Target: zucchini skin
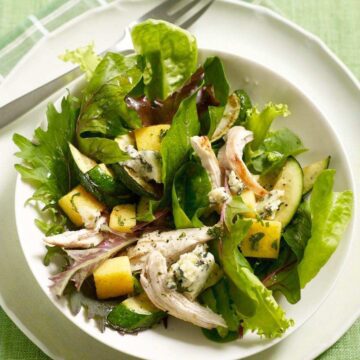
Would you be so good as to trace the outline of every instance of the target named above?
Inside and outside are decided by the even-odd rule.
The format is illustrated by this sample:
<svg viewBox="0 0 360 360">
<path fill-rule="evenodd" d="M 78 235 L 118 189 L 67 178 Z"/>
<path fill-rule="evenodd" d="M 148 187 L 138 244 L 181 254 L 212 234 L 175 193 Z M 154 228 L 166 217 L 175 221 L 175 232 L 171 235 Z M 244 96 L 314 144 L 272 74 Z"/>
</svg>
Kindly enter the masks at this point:
<svg viewBox="0 0 360 360">
<path fill-rule="evenodd" d="M 160 194 L 158 190 L 158 186 L 152 184 L 143 180 L 139 177 L 135 178 L 134 174 L 131 175 L 132 169 L 128 168 L 125 166 L 118 164 L 112 164 L 112 168 L 118 180 L 134 193 L 140 196 L 144 196 L 155 200 L 160 198 Z"/>
<path fill-rule="evenodd" d="M 166 313 L 156 308 L 146 311 L 146 313 L 142 312 L 137 312 L 135 308 L 131 307 L 128 303 L 130 299 L 143 299 L 143 293 L 133 298 L 129 298 L 125 300 L 119 304 L 114 308 L 110 312 L 107 317 L 107 322 L 109 326 L 117 330 L 121 331 L 125 333 L 134 333 L 151 328 L 167 315 Z M 144 300 L 140 300 L 140 305 Z M 145 304 L 149 301 L 145 300 Z"/>
<path fill-rule="evenodd" d="M 280 190 L 284 190 L 283 204 L 280 207 L 273 220 L 281 222 L 283 229 L 290 222 L 297 210 L 299 206 L 302 199 L 303 187 L 303 172 L 301 167 L 297 160 L 293 157 L 289 157 L 286 162 L 281 171 L 278 179 L 275 184 L 273 189 Z"/>
<path fill-rule="evenodd" d="M 326 158 L 308 165 L 303 168 L 304 177 L 304 181 L 303 194 L 304 195 L 308 194 L 312 189 L 315 182 L 318 176 L 321 172 L 329 167 L 331 156 L 326 157 Z"/>
<path fill-rule="evenodd" d="M 88 174 L 92 182 L 96 184 L 100 191 L 104 192 L 102 193 L 113 195 L 126 193 L 128 190 L 123 184 L 112 176 L 106 173 L 101 169 L 99 165 L 98 165 L 86 173 Z"/>
<path fill-rule="evenodd" d="M 77 179 L 83 187 L 93 195 L 96 199 L 105 204 L 108 208 L 112 208 L 118 204 L 127 203 L 131 201 L 131 200 L 135 198 L 134 194 L 132 193 L 126 188 L 122 185 L 123 193 L 113 194 L 106 193 L 101 190 L 98 185 L 91 178 L 88 173 L 82 173 L 73 160 L 73 167 L 74 173 Z"/>
</svg>

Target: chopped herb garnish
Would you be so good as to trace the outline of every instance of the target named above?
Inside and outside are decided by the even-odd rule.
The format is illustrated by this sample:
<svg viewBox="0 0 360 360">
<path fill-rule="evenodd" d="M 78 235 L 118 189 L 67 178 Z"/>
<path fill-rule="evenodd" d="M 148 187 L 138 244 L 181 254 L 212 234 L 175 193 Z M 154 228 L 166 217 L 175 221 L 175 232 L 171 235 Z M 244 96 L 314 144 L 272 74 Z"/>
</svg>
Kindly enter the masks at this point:
<svg viewBox="0 0 360 360">
<path fill-rule="evenodd" d="M 213 227 L 208 229 L 207 234 L 213 238 L 215 240 L 217 240 L 221 238 L 222 236 L 222 229 L 220 227 L 216 226 Z"/>
<path fill-rule="evenodd" d="M 78 192 L 73 195 L 72 196 L 70 200 L 72 207 L 74 211 L 78 212 L 77 206 L 75 204 L 74 198 L 79 196 L 82 195 Z"/>
<path fill-rule="evenodd" d="M 263 232 L 257 232 L 259 233 L 252 234 L 249 239 L 251 250 L 258 251 L 259 249 L 259 243 L 261 240 L 265 235 Z"/>
</svg>

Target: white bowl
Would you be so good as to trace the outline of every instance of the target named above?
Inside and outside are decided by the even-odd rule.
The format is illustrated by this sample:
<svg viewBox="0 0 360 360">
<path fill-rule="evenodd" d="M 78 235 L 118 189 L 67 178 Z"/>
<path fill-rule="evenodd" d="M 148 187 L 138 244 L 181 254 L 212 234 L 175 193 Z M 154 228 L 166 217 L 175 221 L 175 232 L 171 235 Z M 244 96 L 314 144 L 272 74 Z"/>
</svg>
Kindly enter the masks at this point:
<svg viewBox="0 0 360 360">
<path fill-rule="evenodd" d="M 280 298 L 280 302 L 289 317 L 295 319 L 295 325 L 282 338 L 271 340 L 262 339 L 253 334 L 246 334 L 244 338 L 232 343 L 219 344 L 208 341 L 198 328 L 175 319 L 170 318 L 167 330 L 161 324 L 154 329 L 140 333 L 136 336 L 131 335 L 121 336 L 116 332 L 108 329 L 102 334 L 97 328 L 94 321 L 86 321 L 82 312 L 75 317 L 70 312 L 64 299 L 57 299 L 49 291 L 49 275 L 55 269 L 42 265 L 42 259 L 46 251 L 42 239 L 43 235 L 33 223 L 38 214 L 33 206 L 24 206 L 25 201 L 33 194 L 33 188 L 18 177 L 17 181 L 15 202 L 17 229 L 23 252 L 33 274 L 45 294 L 58 309 L 81 329 L 95 339 L 117 350 L 137 357 L 149 359 L 183 359 L 187 356 L 199 359 L 240 359 L 259 352 L 279 342 L 302 325 L 314 313 L 329 294 L 345 262 L 351 239 L 352 225 L 350 225 L 336 252 L 314 280 L 303 290 L 301 301 L 294 305 L 288 304 L 284 298 Z M 291 114 L 288 118 L 275 120 L 274 128 L 286 126 L 300 136 L 309 151 L 298 158 L 304 164 L 318 160 L 328 155 L 332 156 L 331 167 L 337 170 L 335 190 L 354 189 L 352 174 L 348 160 L 341 144 L 332 128 L 313 103 L 291 83 L 265 67 L 249 60 L 223 52 L 201 49 L 200 54 L 200 63 L 208 56 L 217 55 L 223 60 L 227 76 L 233 89 L 242 88 L 248 92 L 253 102 L 261 107 L 269 101 L 288 104 Z M 80 80 L 69 88 L 72 92 L 78 93 L 84 85 L 84 81 Z M 59 107 L 61 98 L 54 104 Z"/>
</svg>

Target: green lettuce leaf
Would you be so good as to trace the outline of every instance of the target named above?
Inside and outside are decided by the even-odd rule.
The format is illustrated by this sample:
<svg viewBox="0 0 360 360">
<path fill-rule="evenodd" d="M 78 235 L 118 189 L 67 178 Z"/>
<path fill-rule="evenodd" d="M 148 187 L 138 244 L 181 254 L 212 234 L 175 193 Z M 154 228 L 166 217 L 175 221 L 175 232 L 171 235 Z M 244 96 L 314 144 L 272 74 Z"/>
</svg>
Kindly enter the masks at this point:
<svg viewBox="0 0 360 360">
<path fill-rule="evenodd" d="M 165 21 L 149 19 L 133 27 L 131 34 L 134 48 L 136 52 L 144 57 L 146 65 L 144 72 L 144 82 L 146 95 L 152 100 L 157 98 L 164 99 L 171 93 L 180 87 L 191 75 L 195 71 L 197 63 L 197 46 L 195 38 L 187 31 Z"/>
<path fill-rule="evenodd" d="M 85 89 L 80 113 L 77 125 L 77 135 L 80 151 L 86 155 L 103 162 L 108 163 L 127 160 L 127 156 L 120 150 L 115 142 L 110 139 L 119 135 L 126 134 L 129 130 L 137 128 L 141 126 L 141 121 L 135 110 L 128 108 L 125 101 L 126 95 L 133 90 L 142 78 L 142 62 L 139 56 L 125 56 L 113 53 L 107 53 L 97 67 L 89 83 Z M 101 138 L 111 138 L 106 141 Z"/>
<path fill-rule="evenodd" d="M 230 88 L 221 59 L 216 56 L 207 58 L 204 64 L 204 76 L 205 86 L 209 87 L 213 93 L 218 104 L 217 106 L 208 106 L 207 110 L 201 117 L 201 133 L 208 135 L 210 139 L 223 116 L 226 104 L 227 104 Z"/>
<path fill-rule="evenodd" d="M 172 189 L 172 203 L 173 215 L 176 228 L 185 228 L 201 226 L 201 223 L 198 217 L 200 211 L 208 207 L 209 203 L 208 194 L 211 190 L 211 184 L 207 173 L 203 167 L 198 162 L 187 162 L 178 171 L 175 176 Z"/>
<path fill-rule="evenodd" d="M 286 117 L 291 114 L 288 109 L 287 105 L 281 104 L 274 104 L 270 102 L 264 108 L 261 112 L 255 107 L 247 111 L 247 117 L 246 128 L 254 133 L 254 140 L 250 144 L 250 148 L 254 151 L 258 149 L 263 142 L 267 135 L 270 127 L 272 123 L 275 118 L 281 116 Z"/>
<path fill-rule="evenodd" d="M 239 195 L 235 195 L 237 196 L 232 196 L 231 201 L 227 204 L 225 218 L 225 223 L 228 229 L 230 229 L 240 216 L 244 216 L 243 215 L 251 210 L 244 202 L 241 196 Z"/>
<path fill-rule="evenodd" d="M 270 290 L 266 289 L 260 280 L 255 276 L 251 267 L 239 250 L 238 245 L 247 233 L 251 225 L 251 221 L 239 220 L 225 233 L 223 238 L 222 259 L 222 263 L 226 274 L 236 287 L 239 292 L 236 297 L 241 308 L 237 308 L 244 320 L 244 328 L 252 331 L 256 331 L 258 335 L 263 335 L 268 338 L 280 337 L 294 321 L 287 319 L 284 312 L 274 299 Z"/>
<path fill-rule="evenodd" d="M 286 242 L 294 253 L 299 261 L 303 258 L 304 251 L 307 244 L 311 236 L 311 216 L 309 202 L 304 200 L 300 205 L 292 220 L 283 233 L 283 237 Z"/>
<path fill-rule="evenodd" d="M 71 62 L 80 66 L 80 68 L 85 74 L 88 81 L 92 78 L 94 72 L 101 59 L 94 51 L 94 45 L 95 44 L 91 43 L 86 46 L 78 48 L 72 51 L 68 50 L 63 54 L 58 57 L 65 62 Z"/>
<path fill-rule="evenodd" d="M 225 74 L 224 68 L 222 62 L 219 57 L 216 56 L 207 58 L 204 64 L 205 78 L 205 84 L 213 87 L 215 97 L 219 102 L 221 106 L 225 106 L 228 100 L 230 88 L 228 81 Z"/>
<path fill-rule="evenodd" d="M 290 130 L 286 128 L 281 128 L 283 129 L 268 133 L 262 144 L 259 146 L 258 150 L 254 152 L 250 151 L 251 155 L 251 159 L 247 163 L 254 172 L 264 174 L 268 173 L 276 169 L 281 167 L 289 156 L 295 156 L 307 150 L 304 146 L 300 138 Z"/>
<path fill-rule="evenodd" d="M 304 288 L 308 282 L 312 280 L 327 262 L 336 249 L 351 218 L 353 202 L 353 195 L 351 191 L 337 192 L 333 192 L 335 170 L 328 169 L 322 172 L 316 180 L 313 189 L 310 200 L 310 208 L 312 223 L 311 237 L 308 241 L 303 257 L 298 267 L 301 287 Z"/>
<path fill-rule="evenodd" d="M 101 162 L 107 164 L 113 164 L 121 161 L 125 161 L 129 159 L 129 155 L 121 150 L 117 142 L 111 139 L 99 137 L 87 137 L 78 139 L 82 152 L 88 156 Z"/>
<path fill-rule="evenodd" d="M 61 100 L 61 111 L 58 113 L 53 104 L 48 104 L 47 115 L 47 130 L 44 130 L 40 127 L 35 130 L 33 142 L 18 134 L 14 134 L 13 140 L 20 150 L 15 155 L 23 160 L 23 164 L 16 164 L 15 167 L 22 177 L 22 179 L 31 183 L 36 189 L 31 199 L 40 202 L 45 205 L 44 211 L 48 218 L 46 222 L 40 219 L 37 223 L 41 230 L 45 230 L 47 234 L 52 234 L 61 232 L 65 230 L 66 219 L 61 213 L 57 204 L 58 200 L 70 190 L 74 184 L 74 180 L 70 171 L 69 163 L 70 161 L 70 153 L 68 143 L 73 141 L 75 136 L 75 128 L 78 111 L 78 102 L 76 98 L 69 95 Z"/>
<path fill-rule="evenodd" d="M 242 126 L 246 123 L 247 119 L 247 112 L 253 107 L 252 104 L 251 100 L 249 96 L 245 90 L 240 89 L 235 91 L 240 103 L 240 110 L 238 118 L 234 126 L 238 125 L 242 125 Z"/>
<path fill-rule="evenodd" d="M 237 314 L 231 297 L 230 288 L 231 284 L 229 280 L 223 277 L 216 285 L 206 290 L 201 294 L 200 298 L 203 303 L 216 313 L 222 315 L 228 327 L 226 328 L 220 327 L 210 330 L 203 329 L 203 332 L 207 338 L 213 341 L 223 343 L 235 340 L 239 337 L 240 319 Z"/>
<path fill-rule="evenodd" d="M 163 206 L 167 205 L 170 199 L 172 188 L 173 179 L 177 171 L 188 158 L 189 152 L 191 148 L 190 138 L 198 134 L 200 127 L 197 114 L 196 103 L 196 93 L 182 101 L 173 119 L 170 129 L 168 130 L 161 143 L 162 168 L 162 178 L 164 186 L 164 196 L 161 202 Z"/>
</svg>

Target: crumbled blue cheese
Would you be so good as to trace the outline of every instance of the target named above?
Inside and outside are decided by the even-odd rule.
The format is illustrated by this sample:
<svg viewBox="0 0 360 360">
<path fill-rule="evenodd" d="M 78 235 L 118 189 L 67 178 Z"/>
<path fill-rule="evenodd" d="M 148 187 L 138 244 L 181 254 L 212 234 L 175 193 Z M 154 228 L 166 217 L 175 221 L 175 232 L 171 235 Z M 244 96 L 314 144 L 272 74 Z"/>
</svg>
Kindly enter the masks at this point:
<svg viewBox="0 0 360 360">
<path fill-rule="evenodd" d="M 132 134 L 131 133 L 127 133 L 129 134 L 126 134 L 116 137 L 115 140 L 119 146 L 119 147 L 122 151 L 126 152 L 126 150 L 127 146 L 131 145 L 134 146 L 135 144 L 135 140 Z"/>
<path fill-rule="evenodd" d="M 279 209 L 282 203 L 281 197 L 285 194 L 283 190 L 272 190 L 266 195 L 264 197 L 261 201 L 257 203 L 256 210 L 260 216 L 260 217 L 269 219 L 273 219 L 274 218 L 276 213 Z"/>
<path fill-rule="evenodd" d="M 149 150 L 139 151 L 135 149 L 133 145 L 126 145 L 125 150 L 129 155 L 132 159 L 119 163 L 132 169 L 141 177 L 148 181 L 153 180 L 158 183 L 161 183 L 162 179 L 161 162 L 161 157 L 159 152 Z"/>
<path fill-rule="evenodd" d="M 170 267 L 167 277 L 167 287 L 170 289 L 176 290 L 183 293 L 189 299 L 193 301 L 200 293 L 208 277 L 213 270 L 215 263 L 214 255 L 207 251 L 207 245 L 199 243 L 193 251 L 180 256 L 179 260 Z"/>
<path fill-rule="evenodd" d="M 245 189 L 245 185 L 243 181 L 237 177 L 237 176 L 234 171 L 231 171 L 228 176 L 228 183 L 230 190 L 233 194 L 238 195 Z"/>
<path fill-rule="evenodd" d="M 212 190 L 208 193 L 209 202 L 212 204 L 216 204 L 220 205 L 224 203 L 231 198 L 230 197 L 230 196 L 226 191 L 224 187 L 219 187 Z"/>
</svg>

